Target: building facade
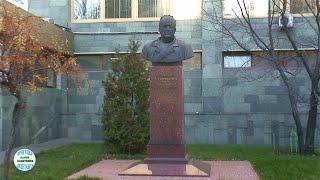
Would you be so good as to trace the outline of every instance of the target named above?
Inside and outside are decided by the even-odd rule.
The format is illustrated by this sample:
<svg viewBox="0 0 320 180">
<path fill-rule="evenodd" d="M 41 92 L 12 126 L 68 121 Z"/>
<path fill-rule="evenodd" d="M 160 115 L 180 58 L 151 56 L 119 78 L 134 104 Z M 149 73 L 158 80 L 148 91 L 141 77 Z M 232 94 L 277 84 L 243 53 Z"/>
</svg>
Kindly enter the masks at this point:
<svg viewBox="0 0 320 180">
<path fill-rule="evenodd" d="M 158 18 L 164 14 L 170 14 L 177 18 L 177 37 L 191 44 L 195 57 L 184 62 L 184 99 L 185 121 L 185 135 L 187 143 L 242 144 L 272 144 L 289 145 L 290 135 L 295 128 L 291 113 L 289 100 L 285 87 L 280 78 L 277 78 L 276 72 L 271 70 L 266 71 L 267 67 L 259 62 L 255 55 L 260 53 L 250 36 L 234 27 L 229 26 L 251 49 L 252 53 L 243 52 L 236 44 L 216 29 L 222 29 L 219 25 L 210 23 L 210 17 L 204 12 L 215 12 L 217 16 L 227 20 L 235 18 L 232 14 L 236 8 L 232 0 L 208 0 L 204 1 L 198 0 L 95 0 L 28 0 L 28 11 L 38 16 L 51 19 L 62 28 L 70 29 L 74 36 L 73 45 L 75 54 L 85 73 L 90 82 L 81 89 L 73 89 L 73 81 L 58 76 L 56 88 L 51 88 L 34 95 L 28 99 L 29 107 L 22 123 L 22 130 L 20 134 L 22 144 L 32 141 L 43 142 L 52 139 L 64 137 L 86 141 L 103 140 L 100 120 L 101 116 L 104 91 L 102 83 L 108 71 L 108 61 L 114 57 L 116 47 L 125 54 L 130 39 L 138 40 L 142 45 L 158 37 Z M 267 1 L 247 0 L 256 30 L 263 38 L 267 33 L 265 27 L 268 22 L 266 18 L 270 6 Z M 0 99 L 1 120 L 0 126 L 2 135 L 2 150 L 9 134 L 10 120 L 14 98 L 9 96 L 2 89 L 2 95 Z M 305 28 L 305 20 L 301 17 L 295 17 L 293 30 L 299 37 L 307 42 L 313 35 L 311 31 Z M 300 71 L 294 79 L 295 86 L 302 96 L 308 96 L 308 82 L 304 71 Z M 279 40 L 277 47 L 282 53 L 290 52 L 291 47 L 288 42 Z M 304 127 L 307 119 L 307 107 L 301 104 L 300 109 Z M 274 32 L 281 39 L 284 35 L 276 23 Z M 320 146 L 320 124 L 316 131 L 316 145 Z M 308 13 L 292 5 L 291 9 L 292 13 L 298 12 Z M 42 127 L 46 128 L 38 136 L 34 136 Z"/>
</svg>

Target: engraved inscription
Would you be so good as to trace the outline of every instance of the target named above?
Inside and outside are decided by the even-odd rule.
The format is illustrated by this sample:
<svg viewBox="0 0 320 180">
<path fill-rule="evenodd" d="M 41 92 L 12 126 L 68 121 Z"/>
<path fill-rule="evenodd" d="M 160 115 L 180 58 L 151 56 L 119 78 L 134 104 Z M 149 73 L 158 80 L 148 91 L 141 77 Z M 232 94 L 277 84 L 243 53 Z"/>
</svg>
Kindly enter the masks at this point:
<svg viewBox="0 0 320 180">
<path fill-rule="evenodd" d="M 177 83 L 178 78 L 173 75 L 163 74 L 161 74 L 157 77 L 155 77 L 155 80 L 157 83 L 158 88 L 163 89 L 172 89 L 177 88 L 176 85 L 176 81 Z"/>
</svg>

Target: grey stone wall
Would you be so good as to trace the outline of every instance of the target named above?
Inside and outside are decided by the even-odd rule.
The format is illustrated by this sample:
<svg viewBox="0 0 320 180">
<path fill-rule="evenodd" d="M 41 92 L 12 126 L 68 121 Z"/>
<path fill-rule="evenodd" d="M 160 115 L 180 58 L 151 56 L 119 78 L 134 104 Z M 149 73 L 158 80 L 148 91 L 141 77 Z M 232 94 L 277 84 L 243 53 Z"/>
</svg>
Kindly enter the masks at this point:
<svg viewBox="0 0 320 180">
<path fill-rule="evenodd" d="M 12 117 L 13 107 L 16 101 L 14 97 L 8 95 L 5 90 L 1 89 L 1 96 L 2 102 L 1 107 L 2 115 L 1 120 L 2 118 L 2 146 L 2 150 L 6 147 L 9 139 L 11 127 L 11 121 Z"/>
<path fill-rule="evenodd" d="M 70 23 L 70 2 L 72 1 L 66 0 L 29 0 L 29 12 L 41 17 L 53 19 L 55 23 L 65 27 L 69 27 Z"/>
<path fill-rule="evenodd" d="M 3 143 L 2 145 L 3 137 L 3 114 L 4 116 L 3 107 L 2 109 L 3 105 L 3 101 L 2 90 L 0 87 L 0 150 L 2 150 Z"/>
<path fill-rule="evenodd" d="M 288 99 L 282 83 L 279 79 L 268 78 L 247 82 L 240 78 L 241 72 L 223 69 L 222 51 L 240 49 L 227 38 L 211 30 L 220 28 L 209 23 L 204 15 L 201 20 L 177 21 L 177 37 L 182 39 L 192 44 L 193 50 L 202 50 L 202 69 L 194 70 L 184 69 L 185 117 L 185 128 L 186 142 L 191 143 L 258 144 L 271 144 L 273 133 L 281 145 L 288 145 L 290 129 L 294 126 L 288 105 Z M 85 85 L 81 90 L 71 89 L 49 94 L 50 97 L 45 104 L 32 101 L 39 110 L 29 110 L 29 121 L 36 123 L 38 128 L 49 121 L 42 118 L 61 114 L 60 122 L 55 133 L 47 133 L 46 137 L 58 137 L 56 136 L 75 138 L 89 141 L 102 139 L 101 125 L 100 121 L 104 91 L 101 81 L 104 79 L 107 69 L 101 71 L 97 69 L 88 71 L 84 74 L 91 83 L 91 89 Z M 110 23 L 79 23 L 71 24 L 70 19 L 70 1 L 66 0 L 31 0 L 29 10 L 39 16 L 53 18 L 56 24 L 68 27 L 75 33 L 74 40 L 74 47 L 77 54 L 113 53 L 114 49 L 120 47 L 120 51 L 126 51 L 129 38 L 138 40 L 143 44 L 158 37 L 158 22 L 132 22 Z M 303 28 L 305 23 L 302 19 L 295 18 L 294 33 L 298 35 L 301 39 L 308 40 L 312 39 L 312 30 Z M 302 72 L 296 79 L 297 88 L 304 97 L 308 91 L 308 85 L 305 80 L 305 76 Z M 218 14 L 221 14 L 221 2 L 213 0 L 203 1 L 203 6 L 208 11 L 215 7 Z M 256 48 L 249 37 L 242 31 L 230 25 L 230 29 L 236 31 L 243 42 L 251 48 Z M 254 19 L 255 27 L 259 34 L 266 35 L 266 19 Z M 11 97 L 2 96 L 2 106 L 3 112 L 10 112 L 13 101 Z M 275 23 L 274 30 L 279 40 L 279 48 L 288 48 L 288 42 L 280 40 L 284 33 L 279 31 Z M 300 107 L 304 124 L 306 120 L 306 110 L 307 106 L 302 103 Z M 11 114 L 5 113 L 2 118 L 2 127 L 9 127 L 7 119 Z M 2 144 L 4 144 L 7 136 L 6 128 L 2 128 Z M 318 128 L 316 144 L 320 145 L 320 128 Z M 64 88 L 73 83 L 64 79 Z M 249 71 L 256 74 L 262 73 L 258 70 Z M 30 134 L 29 130 L 25 130 L 24 134 Z M 36 98 L 45 98 L 41 96 Z"/>
<path fill-rule="evenodd" d="M 86 141 L 99 141 L 103 139 L 101 127 L 101 122 L 102 106 L 104 94 L 104 89 L 102 85 L 102 82 L 105 78 L 107 71 L 87 71 L 82 75 L 85 76 L 86 80 L 79 89 L 75 89 L 72 80 L 68 79 L 64 79 L 63 83 L 64 87 L 71 87 L 62 97 L 63 101 L 62 106 L 62 111 L 61 128 L 64 137 Z"/>
<path fill-rule="evenodd" d="M 116 48 L 120 48 L 120 51 L 125 52 L 127 51 L 127 46 L 129 39 L 138 40 L 142 45 L 149 41 L 155 40 L 159 35 L 157 34 L 158 30 L 158 22 L 150 21 L 152 22 L 138 22 L 116 23 L 102 23 L 72 24 L 71 27 L 72 31 L 75 32 L 75 40 L 74 44 L 76 53 L 113 52 L 114 52 Z M 201 39 L 202 35 L 201 28 L 201 22 L 198 20 L 189 21 L 177 21 L 177 30 L 176 34 L 177 38 L 181 39 L 190 43 L 191 43 L 193 50 L 202 50 Z"/>
<path fill-rule="evenodd" d="M 44 89 L 43 91 L 32 94 L 26 99 L 27 106 L 22 112 L 22 114 L 19 126 L 20 126 L 20 131 L 15 145 L 18 146 L 22 145 L 36 142 L 37 143 L 45 142 L 49 140 L 58 138 L 62 137 L 60 131 L 61 105 L 61 91 L 54 89 Z M 1 150 L 5 149 L 8 143 L 11 131 L 12 123 L 11 125 L 13 108 L 16 102 L 15 97 L 11 96 L 7 91 L 2 89 L 0 98 L 2 102 L 0 106 L 1 118 L 0 116 L 1 121 L 0 125 L 1 129 Z M 42 127 L 44 129 L 37 137 L 36 135 Z"/>
<path fill-rule="evenodd" d="M 45 1 L 39 0 L 31 0 L 29 3 L 29 11 L 38 16 L 52 18 L 56 24 L 70 28 L 75 34 L 74 40 L 75 50 L 76 53 L 108 52 L 114 52 L 115 48 L 120 48 L 120 51 L 127 51 L 127 44 L 129 39 L 139 40 L 142 44 L 155 39 L 159 36 L 156 34 L 150 34 L 150 32 L 154 33 L 158 33 L 158 22 L 153 21 L 123 22 L 90 23 L 71 23 L 70 13 L 71 15 L 70 1 L 66 0 L 49 0 Z M 177 22 L 177 37 L 183 40 L 190 42 L 194 50 L 201 50 L 202 46 L 201 43 L 202 37 L 201 20 L 182 20 Z"/>
</svg>

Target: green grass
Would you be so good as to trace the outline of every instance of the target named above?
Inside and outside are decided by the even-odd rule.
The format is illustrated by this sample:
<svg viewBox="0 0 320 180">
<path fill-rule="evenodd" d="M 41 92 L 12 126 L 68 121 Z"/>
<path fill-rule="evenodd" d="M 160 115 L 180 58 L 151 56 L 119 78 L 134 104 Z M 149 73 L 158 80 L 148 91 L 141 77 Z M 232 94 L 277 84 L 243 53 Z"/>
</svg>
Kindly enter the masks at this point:
<svg viewBox="0 0 320 180">
<path fill-rule="evenodd" d="M 287 153 L 287 149 L 281 149 L 280 153 L 274 155 L 272 147 L 262 146 L 247 146 L 239 145 L 235 146 L 227 145 L 188 145 L 188 153 L 191 158 L 202 160 L 239 160 L 250 161 L 261 179 L 269 180 L 270 179 L 280 180 L 285 179 L 292 180 L 297 179 L 316 180 L 320 179 L 320 156 L 302 157 L 295 155 L 290 155 Z M 111 159 L 143 159 L 145 154 L 132 155 L 122 154 L 106 154 L 106 147 L 102 144 L 72 144 L 42 152 L 36 155 L 37 158 L 36 165 L 30 172 L 24 172 L 18 171 L 12 164 L 10 170 L 10 179 L 17 180 L 23 179 L 24 180 L 50 180 L 61 180 L 75 172 L 96 162 L 103 158 L 103 157 Z M 79 180 L 98 180 L 99 178 L 80 177 Z"/>
<path fill-rule="evenodd" d="M 256 171 L 261 179 L 270 180 L 268 179 L 281 180 L 293 180 L 297 179 L 302 180 L 302 179 L 309 180 L 320 180 L 320 156 L 303 157 L 296 155 L 289 155 L 287 150 L 283 148 L 278 155 L 274 155 L 272 147 L 254 146 L 230 146 L 208 145 L 189 145 L 188 150 L 189 156 L 196 159 L 205 160 L 243 160 L 250 161 Z"/>
<path fill-rule="evenodd" d="M 14 167 L 13 163 L 10 164 L 10 172 L 9 176 L 10 180 L 61 180 L 73 173 L 78 171 L 102 159 L 105 153 L 105 148 L 103 144 L 91 143 L 93 144 L 71 144 L 52 149 L 45 151 L 43 151 L 36 155 L 36 163 L 35 167 L 31 170 L 27 172 L 23 172 L 18 170 Z M 85 177 L 81 178 L 85 180 Z"/>
</svg>

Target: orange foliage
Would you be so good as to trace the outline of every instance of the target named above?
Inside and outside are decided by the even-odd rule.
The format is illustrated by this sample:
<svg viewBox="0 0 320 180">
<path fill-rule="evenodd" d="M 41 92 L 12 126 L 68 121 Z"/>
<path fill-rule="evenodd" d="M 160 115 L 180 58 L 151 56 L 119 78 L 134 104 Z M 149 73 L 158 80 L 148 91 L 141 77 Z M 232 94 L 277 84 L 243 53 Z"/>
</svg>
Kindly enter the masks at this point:
<svg viewBox="0 0 320 180">
<path fill-rule="evenodd" d="M 77 64 L 76 59 L 71 54 L 69 42 L 65 31 L 51 24 L 46 22 L 41 19 L 10 4 L 5 1 L 0 1 L 0 46 L 1 50 L 0 61 L 0 84 L 5 87 L 14 95 L 18 97 L 22 90 L 35 91 L 39 89 L 47 80 L 47 71 L 50 70 L 57 74 L 66 74 L 75 78 L 80 77 L 80 68 Z"/>
</svg>

